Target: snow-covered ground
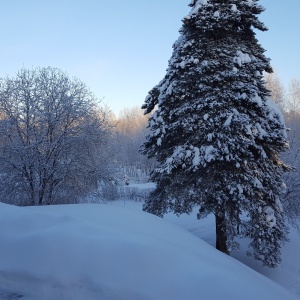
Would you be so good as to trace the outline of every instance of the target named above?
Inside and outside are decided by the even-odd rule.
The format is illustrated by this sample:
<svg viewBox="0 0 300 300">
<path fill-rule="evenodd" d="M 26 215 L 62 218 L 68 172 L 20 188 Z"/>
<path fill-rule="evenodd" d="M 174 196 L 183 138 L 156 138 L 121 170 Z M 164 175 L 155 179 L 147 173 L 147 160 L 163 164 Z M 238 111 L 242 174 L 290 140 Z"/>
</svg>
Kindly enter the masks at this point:
<svg viewBox="0 0 300 300">
<path fill-rule="evenodd" d="M 240 252 L 234 252 L 230 255 L 259 273 L 265 276 L 284 287 L 299 298 L 300 300 L 300 232 L 292 228 L 291 227 L 289 237 L 290 241 L 285 244 L 282 249 L 282 261 L 279 267 L 272 269 L 262 266 L 261 262 L 257 261 L 251 257 L 247 256 L 247 248 L 250 241 L 245 240 L 239 241 L 241 245 Z M 215 245 L 215 221 L 213 215 L 203 220 L 198 220 L 196 217 L 197 211 L 190 215 L 183 214 L 179 217 L 173 214 L 169 214 L 164 217 L 164 219 L 188 231 L 214 247 Z M 122 205 L 128 208 L 138 210 L 142 210 L 142 203 L 138 203 L 131 201 L 124 202 L 115 202 L 114 205 Z"/>
<path fill-rule="evenodd" d="M 217 251 L 210 245 L 198 237 L 201 236 L 210 243 L 212 230 L 210 221 L 206 220 L 203 224 L 192 217 L 177 218 L 169 214 L 165 220 L 140 211 L 141 203 L 130 201 L 119 201 L 112 204 L 87 204 L 33 207 L 17 207 L 0 204 L 0 299 L 53 300 L 75 299 L 100 300 L 150 300 L 237 299 L 266 300 L 299 299 L 295 296 L 296 290 L 289 291 L 236 260 Z M 296 257 L 289 257 L 297 265 Z M 292 251 L 292 255 L 297 253 Z"/>
<path fill-rule="evenodd" d="M 296 230 L 292 228 L 289 235 L 290 241 L 283 246 L 282 251 L 282 261 L 279 267 L 272 269 L 262 266 L 261 262 L 256 260 L 251 257 L 247 256 L 247 250 L 250 240 L 245 240 L 239 241 L 241 245 L 241 248 L 239 252 L 233 252 L 231 256 L 253 269 L 281 285 L 300 298 L 300 233 Z M 215 243 L 215 219 L 211 216 L 204 220 L 196 220 L 196 212 L 193 216 L 182 215 L 179 218 L 172 214 L 166 216 L 165 218 L 171 222 L 176 224 L 194 234 L 214 247 Z"/>
</svg>

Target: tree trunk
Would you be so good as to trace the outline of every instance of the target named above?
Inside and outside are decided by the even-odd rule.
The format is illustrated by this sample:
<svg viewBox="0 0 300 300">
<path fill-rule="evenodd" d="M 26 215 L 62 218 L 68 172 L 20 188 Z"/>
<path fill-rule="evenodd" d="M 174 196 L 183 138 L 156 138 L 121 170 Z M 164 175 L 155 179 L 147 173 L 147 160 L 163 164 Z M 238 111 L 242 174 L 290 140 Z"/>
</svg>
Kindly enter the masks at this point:
<svg viewBox="0 0 300 300">
<path fill-rule="evenodd" d="M 216 227 L 216 249 L 226 254 L 229 254 L 227 243 L 226 230 L 225 219 L 224 215 L 221 216 L 217 214 L 215 215 Z"/>
</svg>

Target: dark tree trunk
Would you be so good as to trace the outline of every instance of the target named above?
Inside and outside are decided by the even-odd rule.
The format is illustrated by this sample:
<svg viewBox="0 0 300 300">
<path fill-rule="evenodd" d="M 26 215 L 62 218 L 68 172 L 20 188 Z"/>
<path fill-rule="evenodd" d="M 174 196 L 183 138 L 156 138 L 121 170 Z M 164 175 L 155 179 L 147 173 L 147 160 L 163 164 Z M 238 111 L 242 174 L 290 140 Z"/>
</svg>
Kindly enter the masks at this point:
<svg viewBox="0 0 300 300">
<path fill-rule="evenodd" d="M 229 253 L 227 246 L 226 227 L 225 223 L 225 219 L 224 215 L 222 216 L 216 214 L 215 216 L 216 226 L 216 249 L 226 254 L 230 254 Z"/>
</svg>

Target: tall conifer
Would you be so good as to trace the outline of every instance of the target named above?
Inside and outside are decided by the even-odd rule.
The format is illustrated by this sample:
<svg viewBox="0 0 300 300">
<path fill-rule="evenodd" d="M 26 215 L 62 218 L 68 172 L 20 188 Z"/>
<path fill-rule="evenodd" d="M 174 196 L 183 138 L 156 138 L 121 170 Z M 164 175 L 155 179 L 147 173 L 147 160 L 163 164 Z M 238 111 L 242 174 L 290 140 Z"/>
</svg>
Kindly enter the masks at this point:
<svg viewBox="0 0 300 300">
<path fill-rule="evenodd" d="M 195 207 L 199 209 L 198 217 L 202 218 L 213 213 L 216 219 L 216 248 L 226 253 L 239 248 L 236 237 L 251 237 L 249 253 L 269 267 L 276 267 L 280 261 L 280 246 L 286 239 L 287 229 L 280 200 L 280 194 L 284 185 L 281 178 L 283 169 L 288 168 L 280 159 L 278 154 L 287 148 L 285 126 L 280 112 L 269 98 L 270 92 L 266 89 L 263 76 L 263 72 L 272 72 L 271 66 L 255 36 L 254 29 L 264 31 L 268 29 L 257 17 L 264 9 L 256 0 L 193 0 L 190 5 L 192 11 L 184 18 L 179 38 L 173 46 L 173 53 L 165 76 L 161 82 L 150 91 L 143 106 L 146 114 L 154 111 L 149 123 L 151 133 L 141 150 L 150 157 L 155 157 L 159 164 L 152 174 L 152 180 L 158 185 L 144 205 L 144 210 L 160 216 L 171 211 L 177 214 L 190 213 Z"/>
</svg>

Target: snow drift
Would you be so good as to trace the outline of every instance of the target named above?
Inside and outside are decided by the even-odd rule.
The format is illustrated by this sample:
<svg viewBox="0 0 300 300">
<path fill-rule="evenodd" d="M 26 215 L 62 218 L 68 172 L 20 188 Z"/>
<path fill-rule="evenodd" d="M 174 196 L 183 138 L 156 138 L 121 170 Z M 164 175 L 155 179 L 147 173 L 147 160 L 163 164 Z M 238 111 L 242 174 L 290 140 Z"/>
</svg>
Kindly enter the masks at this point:
<svg viewBox="0 0 300 300">
<path fill-rule="evenodd" d="M 230 257 L 226 256 L 192 234 L 162 219 L 146 213 L 108 205 L 67 205 L 23 208 L 0 204 L 0 291 L 5 291 L 9 295 L 18 295 L 24 299 L 41 300 L 50 299 L 61 300 L 65 299 L 144 300 L 208 299 L 212 300 L 227 299 L 270 299 L 274 300 L 295 299 L 288 291 Z"/>
</svg>

